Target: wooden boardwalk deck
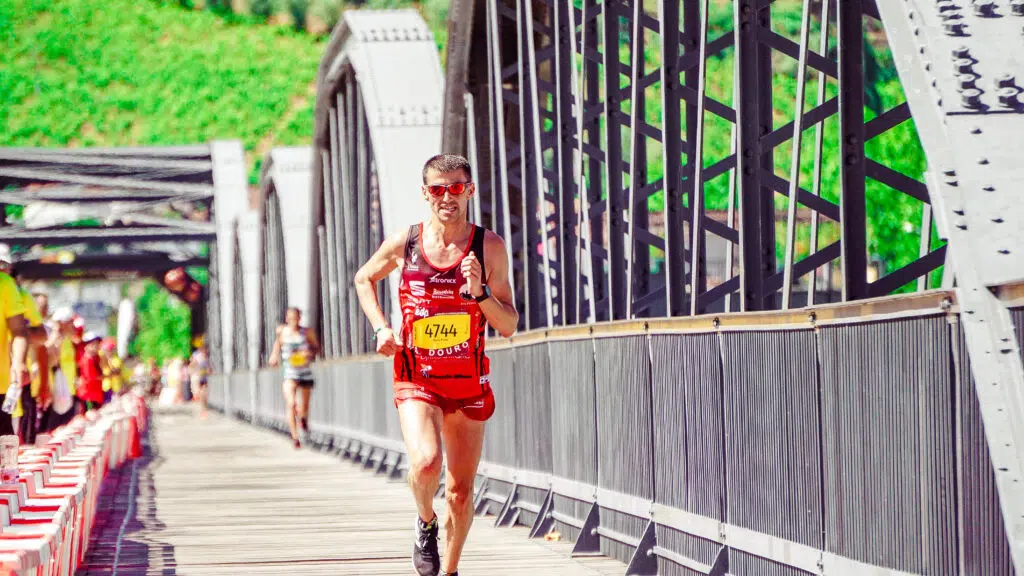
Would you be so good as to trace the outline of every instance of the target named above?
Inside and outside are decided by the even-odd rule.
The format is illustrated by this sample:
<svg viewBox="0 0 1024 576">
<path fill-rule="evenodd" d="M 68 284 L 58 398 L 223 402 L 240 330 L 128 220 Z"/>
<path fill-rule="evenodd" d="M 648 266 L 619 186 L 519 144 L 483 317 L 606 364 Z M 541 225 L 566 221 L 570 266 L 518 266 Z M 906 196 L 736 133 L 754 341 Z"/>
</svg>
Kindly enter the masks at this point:
<svg viewBox="0 0 1024 576">
<path fill-rule="evenodd" d="M 295 451 L 285 437 L 213 414 L 205 421 L 198 420 L 190 409 L 154 411 L 146 457 L 129 464 L 107 479 L 90 551 L 79 575 L 267 575 L 271 574 L 336 575 L 409 575 L 415 513 L 405 482 L 392 482 L 330 455 L 307 450 Z M 462 576 L 528 574 L 563 576 L 624 574 L 624 564 L 605 558 L 570 559 L 568 543 L 526 539 L 526 528 L 493 528 L 493 518 L 480 518 L 474 525 L 460 569 Z"/>
</svg>

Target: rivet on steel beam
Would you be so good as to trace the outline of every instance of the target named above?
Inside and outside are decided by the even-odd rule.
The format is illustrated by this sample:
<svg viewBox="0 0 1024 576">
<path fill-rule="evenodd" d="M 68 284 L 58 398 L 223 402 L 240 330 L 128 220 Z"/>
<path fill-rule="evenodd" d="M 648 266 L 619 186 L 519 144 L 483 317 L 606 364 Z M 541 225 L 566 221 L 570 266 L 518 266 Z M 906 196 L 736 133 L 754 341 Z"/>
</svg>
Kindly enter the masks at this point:
<svg viewBox="0 0 1024 576">
<path fill-rule="evenodd" d="M 1010 250 L 1004 248 L 998 250 L 998 253 L 1002 255 L 1008 255 L 1010 254 Z"/>
<path fill-rule="evenodd" d="M 966 222 L 961 221 L 957 221 L 955 225 L 957 229 L 962 230 L 967 230 L 967 226 Z"/>
<path fill-rule="evenodd" d="M 959 6 L 950 0 L 940 0 L 936 3 L 938 11 L 941 13 L 939 14 L 960 10 L 960 6 Z"/>
<path fill-rule="evenodd" d="M 1015 76 L 1011 73 L 1005 73 L 996 77 L 996 86 L 1000 88 L 1007 88 L 1016 86 L 1015 81 Z"/>
<path fill-rule="evenodd" d="M 1004 221 L 1005 220 L 999 217 L 995 217 L 997 218 L 993 218 L 992 221 L 994 223 L 1003 223 Z"/>
<path fill-rule="evenodd" d="M 995 187 L 990 185 L 986 186 L 985 185 L 982 189 L 987 192 L 993 192 L 995 191 Z"/>
<path fill-rule="evenodd" d="M 980 98 L 982 93 L 981 90 L 974 88 L 969 88 L 961 91 L 962 103 L 966 108 L 981 108 L 981 102 Z"/>
<path fill-rule="evenodd" d="M 949 170 L 945 170 L 943 171 L 943 175 L 950 177 L 956 176 L 956 171 L 951 169 Z"/>
<path fill-rule="evenodd" d="M 960 74 L 956 76 L 961 91 L 967 89 L 973 89 L 977 88 L 976 83 L 977 77 L 972 74 Z"/>
<path fill-rule="evenodd" d="M 958 37 L 962 36 L 966 36 L 965 23 L 959 19 L 946 19 L 943 23 L 943 28 L 948 36 L 954 36 Z"/>
<path fill-rule="evenodd" d="M 960 45 L 952 51 L 953 60 L 955 61 L 961 59 L 969 58 L 970 54 L 969 47 L 965 45 Z"/>
<path fill-rule="evenodd" d="M 1000 105 L 1006 108 L 1016 108 L 1019 104 L 1018 95 L 1019 89 L 1015 87 L 1007 87 L 998 89 L 998 98 Z"/>
<path fill-rule="evenodd" d="M 982 157 L 978 159 L 978 164 L 982 165 L 986 165 L 989 164 L 989 160 L 987 158 L 983 157 Z"/>
<path fill-rule="evenodd" d="M 959 216 L 963 216 L 965 214 L 965 210 L 961 208 L 959 209 L 955 209 L 954 208 L 953 213 Z"/>
<path fill-rule="evenodd" d="M 975 14 L 984 17 L 989 17 L 996 16 L 995 10 L 996 2 L 993 0 L 975 0 L 973 5 Z"/>
<path fill-rule="evenodd" d="M 980 127 L 973 127 L 970 131 L 971 134 L 980 134 L 983 132 L 982 131 Z"/>
<path fill-rule="evenodd" d="M 954 61 L 954 69 L 957 74 L 974 74 L 973 68 L 974 60 L 967 58 L 960 58 L 955 60 Z"/>
<path fill-rule="evenodd" d="M 1024 16 L 1024 0 L 1011 0 L 1010 4 L 1011 10 L 1014 15 L 1020 16 Z"/>
</svg>

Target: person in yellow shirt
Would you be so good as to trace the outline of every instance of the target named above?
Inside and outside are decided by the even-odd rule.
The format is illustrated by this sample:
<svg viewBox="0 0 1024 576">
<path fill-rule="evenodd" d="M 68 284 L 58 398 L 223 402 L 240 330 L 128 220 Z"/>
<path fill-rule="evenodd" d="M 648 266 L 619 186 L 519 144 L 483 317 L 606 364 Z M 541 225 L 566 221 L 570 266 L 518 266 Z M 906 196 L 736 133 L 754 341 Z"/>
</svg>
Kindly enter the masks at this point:
<svg viewBox="0 0 1024 576">
<path fill-rule="evenodd" d="M 123 364 L 116 351 L 116 341 L 112 338 L 107 338 L 103 340 L 100 351 L 101 363 L 103 374 L 103 383 L 104 399 L 105 403 L 110 401 L 115 396 L 119 396 L 123 382 Z"/>
<path fill-rule="evenodd" d="M 21 296 L 24 310 L 24 316 L 28 326 L 28 346 L 27 363 L 30 376 L 30 386 L 23 386 L 18 408 L 14 412 L 13 416 L 20 419 L 18 428 L 22 443 L 34 444 L 39 420 L 39 404 L 38 399 L 42 392 L 42 384 L 45 379 L 48 385 L 49 379 L 44 377 L 43 372 L 48 370 L 47 354 L 45 345 L 47 338 L 42 316 L 32 295 L 23 287 L 19 286 L 19 292 Z"/>
<path fill-rule="evenodd" d="M 15 380 L 13 384 L 24 385 L 29 381 L 26 366 L 26 358 L 28 345 L 26 324 L 24 314 L 24 303 L 14 278 L 8 273 L 13 263 L 13 258 L 8 246 L 0 244 L 0 394 L 5 394 L 12 383 L 12 376 Z M 0 435 L 11 435 L 15 433 L 11 415 L 0 411 Z"/>
</svg>

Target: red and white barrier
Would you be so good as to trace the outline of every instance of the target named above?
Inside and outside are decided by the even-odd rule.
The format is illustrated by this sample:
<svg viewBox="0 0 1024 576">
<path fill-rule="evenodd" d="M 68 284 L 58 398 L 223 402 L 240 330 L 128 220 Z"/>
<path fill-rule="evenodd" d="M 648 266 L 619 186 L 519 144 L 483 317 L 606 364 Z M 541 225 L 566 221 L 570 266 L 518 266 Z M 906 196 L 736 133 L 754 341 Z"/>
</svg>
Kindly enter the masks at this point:
<svg viewBox="0 0 1024 576">
<path fill-rule="evenodd" d="M 0 574 L 11 576 L 72 576 L 84 558 L 96 513 L 100 488 L 108 472 L 141 455 L 140 432 L 145 430 L 147 413 L 143 398 L 128 393 L 118 401 L 74 420 L 53 432 L 49 439 L 39 445 L 19 447 L 19 476 L 17 485 L 0 486 Z"/>
</svg>

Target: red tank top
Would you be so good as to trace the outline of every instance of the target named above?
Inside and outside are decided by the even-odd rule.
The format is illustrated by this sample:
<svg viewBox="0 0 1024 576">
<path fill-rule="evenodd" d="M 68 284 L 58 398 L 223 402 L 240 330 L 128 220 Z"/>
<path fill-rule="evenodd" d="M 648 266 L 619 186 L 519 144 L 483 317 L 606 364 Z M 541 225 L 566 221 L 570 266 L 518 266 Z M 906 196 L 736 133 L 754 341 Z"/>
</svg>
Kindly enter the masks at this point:
<svg viewBox="0 0 1024 576">
<path fill-rule="evenodd" d="M 483 268 L 485 229 L 474 226 L 467 249 L 461 258 L 448 268 L 439 268 L 430 263 L 422 248 L 422 224 L 410 226 L 399 290 L 399 300 L 402 311 L 402 336 L 404 348 L 395 358 L 395 378 L 433 389 L 449 399 L 465 398 L 480 395 L 489 387 L 489 363 L 485 354 L 485 336 L 486 320 L 477 302 L 470 296 L 461 269 L 461 260 L 472 251 Z"/>
</svg>

